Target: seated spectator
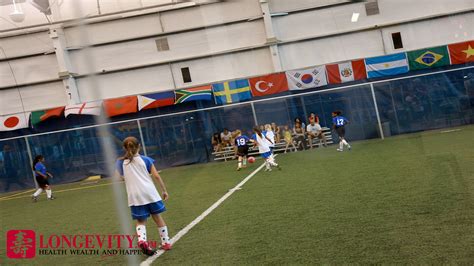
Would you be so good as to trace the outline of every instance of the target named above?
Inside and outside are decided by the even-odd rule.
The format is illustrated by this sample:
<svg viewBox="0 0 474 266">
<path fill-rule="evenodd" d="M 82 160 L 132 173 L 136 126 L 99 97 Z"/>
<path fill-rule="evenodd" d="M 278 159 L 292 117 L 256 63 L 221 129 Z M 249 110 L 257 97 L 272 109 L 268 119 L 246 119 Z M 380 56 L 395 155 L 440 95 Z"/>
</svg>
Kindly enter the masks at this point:
<svg viewBox="0 0 474 266">
<path fill-rule="evenodd" d="M 276 123 L 272 123 L 271 125 L 274 133 L 275 135 L 275 143 L 280 143 L 281 141 L 281 136 L 280 127 L 277 126 Z"/>
<path fill-rule="evenodd" d="M 286 145 L 285 149 L 285 153 L 287 153 L 287 150 L 291 144 L 294 149 L 296 153 L 297 149 L 294 143 L 293 136 L 292 138 L 292 133 L 289 128 L 289 126 L 285 125 L 283 131 L 283 135 Z"/>
<path fill-rule="evenodd" d="M 313 146 L 313 139 L 319 138 L 319 139 L 323 141 L 325 147 L 327 147 L 327 141 L 325 136 L 323 133 L 321 126 L 317 123 L 313 122 L 316 120 L 313 120 L 307 127 L 307 131 L 308 141 L 312 150 Z"/>
<path fill-rule="evenodd" d="M 305 131 L 301 123 L 297 121 L 293 130 L 294 132 L 295 138 L 297 145 L 296 145 L 298 149 L 301 148 L 302 150 L 306 150 L 307 148 L 305 138 Z"/>
<path fill-rule="evenodd" d="M 232 146 L 232 134 L 226 127 L 221 134 L 222 135 L 220 135 L 223 147 Z"/>
<path fill-rule="evenodd" d="M 300 120 L 302 119 L 298 118 L 295 118 L 294 122 L 296 126 L 296 123 L 300 123 L 303 129 L 306 127 L 305 123 Z M 293 131 L 295 127 L 294 125 L 293 129 Z"/>
<path fill-rule="evenodd" d="M 213 148 L 214 152 L 218 152 L 221 151 L 222 147 L 222 141 L 219 133 L 217 132 L 213 134 L 211 141 Z"/>
<path fill-rule="evenodd" d="M 309 123 L 313 122 L 313 121 L 318 124 L 319 124 L 319 117 L 317 116 L 318 115 L 312 112 L 311 114 L 310 112 L 310 115 L 308 119 Z"/>
</svg>

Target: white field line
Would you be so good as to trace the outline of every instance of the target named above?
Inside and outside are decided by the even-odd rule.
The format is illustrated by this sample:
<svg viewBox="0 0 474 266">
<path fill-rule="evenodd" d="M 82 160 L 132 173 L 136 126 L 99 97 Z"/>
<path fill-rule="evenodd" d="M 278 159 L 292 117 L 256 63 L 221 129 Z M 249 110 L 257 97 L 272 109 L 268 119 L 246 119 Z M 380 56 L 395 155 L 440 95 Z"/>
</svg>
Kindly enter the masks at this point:
<svg viewBox="0 0 474 266">
<path fill-rule="evenodd" d="M 446 130 L 439 132 L 442 133 L 449 133 L 454 132 L 461 131 L 461 129 L 454 129 L 450 130 Z"/>
<path fill-rule="evenodd" d="M 266 165 L 264 163 L 260 166 L 233 188 L 231 189 L 223 196 L 216 202 L 200 215 L 196 218 L 189 224 L 176 234 L 170 241 L 173 246 L 177 241 L 191 230 L 195 226 L 200 222 L 220 205 L 236 191 L 241 189 L 243 185 L 247 182 Z M 140 266 L 148 266 L 152 264 L 155 260 L 166 252 L 162 250 L 158 250 L 153 256 L 151 256 L 141 263 Z"/>
</svg>

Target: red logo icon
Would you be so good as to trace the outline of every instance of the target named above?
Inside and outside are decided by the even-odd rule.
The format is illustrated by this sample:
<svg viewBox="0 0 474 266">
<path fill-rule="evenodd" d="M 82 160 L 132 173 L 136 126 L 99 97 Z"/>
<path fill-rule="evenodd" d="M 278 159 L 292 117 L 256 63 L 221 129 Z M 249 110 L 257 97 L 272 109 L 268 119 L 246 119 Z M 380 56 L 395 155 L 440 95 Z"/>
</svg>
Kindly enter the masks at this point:
<svg viewBox="0 0 474 266">
<path fill-rule="evenodd" d="M 35 257 L 36 253 L 36 238 L 34 230 L 9 230 L 7 233 L 7 257 L 14 259 L 22 259 L 31 258 Z"/>
</svg>

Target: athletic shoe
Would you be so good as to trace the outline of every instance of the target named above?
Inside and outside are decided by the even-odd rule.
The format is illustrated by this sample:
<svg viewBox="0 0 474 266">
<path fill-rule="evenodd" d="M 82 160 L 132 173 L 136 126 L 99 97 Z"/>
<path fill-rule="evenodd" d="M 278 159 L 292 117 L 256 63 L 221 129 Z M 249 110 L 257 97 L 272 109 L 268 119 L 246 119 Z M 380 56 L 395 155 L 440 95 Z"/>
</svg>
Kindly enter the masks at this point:
<svg viewBox="0 0 474 266">
<path fill-rule="evenodd" d="M 57 199 L 53 196 L 52 195 L 49 199 L 48 197 L 48 200 L 53 200 Z"/>
<path fill-rule="evenodd" d="M 38 197 L 37 197 L 33 195 L 32 194 L 32 198 L 33 202 L 37 202 L 38 201 Z"/>
<path fill-rule="evenodd" d="M 351 150 L 351 146 L 349 144 L 348 149 L 349 150 Z"/>
<path fill-rule="evenodd" d="M 163 250 L 167 251 L 172 249 L 172 247 L 171 243 L 165 243 L 167 244 L 162 244 L 160 248 Z"/>
<path fill-rule="evenodd" d="M 241 167 L 239 167 L 238 166 L 237 171 L 240 171 L 241 169 Z"/>
<path fill-rule="evenodd" d="M 138 245 L 141 249 L 144 254 L 148 256 L 150 256 L 154 255 L 155 251 L 156 250 L 151 249 L 146 241 L 140 241 L 138 244 Z"/>
<path fill-rule="evenodd" d="M 272 169 L 267 169 L 267 168 L 263 171 L 268 172 L 272 171 Z"/>
<path fill-rule="evenodd" d="M 337 149 L 338 152 L 343 152 L 343 150 L 341 149 Z"/>
</svg>

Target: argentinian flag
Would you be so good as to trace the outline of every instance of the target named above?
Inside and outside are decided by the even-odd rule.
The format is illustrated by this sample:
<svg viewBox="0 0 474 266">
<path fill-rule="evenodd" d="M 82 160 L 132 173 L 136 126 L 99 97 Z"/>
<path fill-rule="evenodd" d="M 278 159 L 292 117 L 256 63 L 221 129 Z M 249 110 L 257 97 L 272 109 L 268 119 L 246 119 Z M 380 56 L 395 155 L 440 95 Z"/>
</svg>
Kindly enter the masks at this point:
<svg viewBox="0 0 474 266">
<path fill-rule="evenodd" d="M 405 73 L 409 71 L 408 63 L 406 53 L 397 53 L 399 54 L 394 54 L 376 57 L 369 58 L 365 59 L 366 67 L 368 78 L 374 78 L 388 76 L 397 75 Z"/>
</svg>

